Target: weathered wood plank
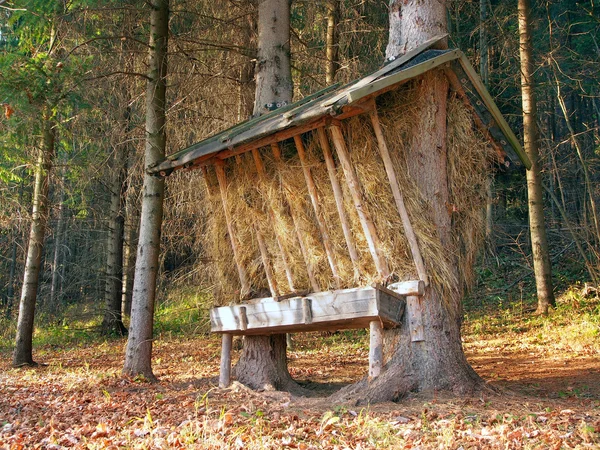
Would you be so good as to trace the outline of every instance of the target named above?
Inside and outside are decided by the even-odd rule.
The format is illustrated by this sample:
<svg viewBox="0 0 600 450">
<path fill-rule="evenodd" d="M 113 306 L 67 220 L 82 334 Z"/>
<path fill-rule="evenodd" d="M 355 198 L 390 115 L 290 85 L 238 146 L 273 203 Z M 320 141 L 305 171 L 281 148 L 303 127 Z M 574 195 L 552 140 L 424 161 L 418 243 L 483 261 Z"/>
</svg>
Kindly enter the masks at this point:
<svg viewBox="0 0 600 450">
<path fill-rule="evenodd" d="M 404 230 L 406 239 L 407 239 L 411 253 L 419 278 L 424 281 L 425 285 L 429 284 L 428 277 L 416 235 L 409 217 L 399 185 L 391 157 L 380 123 L 376 106 L 369 113 L 371 121 L 377 140 L 380 153 L 396 205 Z"/>
<path fill-rule="evenodd" d="M 384 256 L 381 252 L 379 240 L 374 223 L 368 210 L 365 202 L 358 177 L 353 167 L 341 128 L 338 126 L 331 126 L 330 129 L 335 147 L 356 209 L 372 256 L 379 274 L 383 278 L 387 278 L 390 274 L 389 268 Z"/>
<path fill-rule="evenodd" d="M 337 177 L 337 172 L 325 128 L 319 127 L 317 131 L 321 149 L 324 155 L 329 177 L 333 192 L 337 210 L 348 251 L 353 265 L 355 282 L 359 280 L 360 276 L 359 258 L 358 255 L 344 206 L 343 194 L 341 186 Z"/>
<path fill-rule="evenodd" d="M 407 296 L 406 312 L 408 317 L 409 329 L 410 327 L 411 340 L 414 342 L 424 341 L 423 312 L 423 304 L 422 306 L 423 297 L 415 296 Z"/>
<path fill-rule="evenodd" d="M 310 298 L 304 298 L 302 299 L 303 321 L 306 325 L 312 323 L 312 311 L 311 304 L 312 302 Z"/>
<path fill-rule="evenodd" d="M 410 280 L 408 281 L 404 281 L 393 283 L 387 286 L 386 290 L 387 289 L 392 291 L 399 295 L 408 296 L 410 295 L 415 296 L 423 296 L 425 292 L 425 283 L 421 280 Z"/>
<path fill-rule="evenodd" d="M 330 241 L 328 227 L 321 212 L 319 196 L 313 177 L 307 162 L 305 148 L 300 135 L 296 135 L 294 138 L 295 145 L 300 159 L 303 172 L 309 195 L 315 214 L 315 216 L 329 265 L 333 275 L 333 279 L 336 287 L 339 288 L 341 282 L 338 271 L 334 253 Z"/>
<path fill-rule="evenodd" d="M 250 285 L 245 268 L 242 263 L 236 241 L 233 222 L 228 208 L 227 197 L 227 180 L 223 164 L 215 164 L 215 169 L 219 185 L 222 204 L 223 206 L 230 243 L 232 247 L 233 254 L 241 286 L 241 291 L 240 295 L 242 298 L 249 294 L 250 290 Z"/>
<path fill-rule="evenodd" d="M 219 387 L 224 388 L 228 387 L 230 385 L 231 377 L 231 357 L 232 341 L 233 335 L 225 332 L 222 336 L 222 340 L 221 357 L 220 366 Z"/>
<path fill-rule="evenodd" d="M 211 328 L 213 332 L 224 332 L 236 334 L 268 334 L 277 331 L 306 331 L 314 329 L 326 329 L 330 326 L 347 328 L 366 327 L 371 320 L 378 319 L 386 326 L 390 327 L 399 325 L 405 301 L 375 288 L 369 287 L 322 292 L 301 297 L 295 297 L 278 302 L 271 298 L 265 298 L 258 302 L 248 303 L 243 306 L 220 307 L 211 309 Z M 310 322 L 306 319 L 310 316 Z"/>
<path fill-rule="evenodd" d="M 383 327 L 381 321 L 375 320 L 370 322 L 370 336 L 369 359 L 369 382 L 381 374 L 383 366 Z"/>
</svg>

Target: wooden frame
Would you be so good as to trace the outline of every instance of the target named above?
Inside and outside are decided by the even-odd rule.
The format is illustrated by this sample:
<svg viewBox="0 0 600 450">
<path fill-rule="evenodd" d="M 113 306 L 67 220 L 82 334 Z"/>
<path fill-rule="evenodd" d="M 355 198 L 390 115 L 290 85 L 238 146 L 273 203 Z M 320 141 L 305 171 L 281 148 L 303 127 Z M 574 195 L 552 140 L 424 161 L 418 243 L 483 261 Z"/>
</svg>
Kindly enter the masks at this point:
<svg viewBox="0 0 600 450">
<path fill-rule="evenodd" d="M 240 296 L 243 298 L 250 293 L 250 285 L 248 279 L 247 273 L 242 263 L 240 258 L 235 236 L 235 232 L 233 222 L 228 208 L 227 199 L 227 181 L 223 163 L 214 165 L 219 185 L 221 199 L 224 211 L 228 233 L 238 274 L 240 280 L 241 288 Z"/>
<path fill-rule="evenodd" d="M 417 239 L 408 214 L 395 172 L 393 164 L 385 138 L 383 134 L 378 116 L 377 109 L 374 105 L 369 114 L 376 137 L 381 157 L 387 174 L 388 180 L 403 226 L 405 234 L 419 278 L 424 281 L 425 285 L 429 284 L 428 277 Z"/>
<path fill-rule="evenodd" d="M 358 177 L 353 166 L 340 125 L 334 125 L 329 128 L 332 135 L 333 142 L 337 152 L 346 180 L 351 195 L 357 212 L 372 256 L 379 275 L 383 278 L 387 278 L 390 274 L 389 268 L 387 262 L 380 249 L 379 239 L 375 227 L 374 223 L 369 212 L 366 207 L 366 203 L 363 195 Z"/>
<path fill-rule="evenodd" d="M 340 221 L 348 251 L 350 257 L 353 265 L 355 282 L 359 280 L 360 276 L 359 258 L 346 214 L 344 206 L 343 194 L 341 186 L 337 177 L 337 172 L 325 128 L 319 127 L 317 131 L 321 149 L 324 155 L 329 177 L 333 192 Z"/>
<path fill-rule="evenodd" d="M 333 275 L 335 285 L 338 289 L 340 286 L 340 279 L 334 253 L 331 247 L 327 223 L 321 213 L 320 204 L 317 189 L 311 172 L 307 162 L 305 150 L 301 135 L 296 135 L 294 138 L 295 145 L 298 153 L 309 195 L 315 214 L 316 221 L 321 235 L 321 239 L 326 253 L 328 262 Z"/>
</svg>

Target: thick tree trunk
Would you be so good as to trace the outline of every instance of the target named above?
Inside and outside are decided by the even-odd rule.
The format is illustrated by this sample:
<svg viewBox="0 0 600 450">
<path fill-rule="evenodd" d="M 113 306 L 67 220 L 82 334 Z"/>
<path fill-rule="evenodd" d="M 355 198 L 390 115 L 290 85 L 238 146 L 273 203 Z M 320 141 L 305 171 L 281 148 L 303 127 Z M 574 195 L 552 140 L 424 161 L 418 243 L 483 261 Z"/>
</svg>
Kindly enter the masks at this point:
<svg viewBox="0 0 600 450">
<path fill-rule="evenodd" d="M 160 235 L 163 213 L 164 180 L 145 174 L 144 179 L 142 208 L 133 293 L 131 319 L 123 373 L 131 376 L 142 375 L 152 381 L 156 380 L 151 367 L 154 310 L 159 258 Z M 147 88 L 145 168 L 153 165 L 164 159 L 166 143 L 165 123 L 167 54 L 168 34 L 169 0 L 152 0 L 148 2 L 151 10 L 149 65 Z"/>
<path fill-rule="evenodd" d="M 401 328 L 386 331 L 385 346 L 388 361 L 381 375 L 370 382 L 366 379 L 335 394 L 334 400 L 341 401 L 352 399 L 362 402 L 375 402 L 399 399 L 410 391 L 450 391 L 461 395 L 481 388 L 482 381 L 467 362 L 462 349 L 460 330 L 462 318 L 460 277 L 456 260 L 455 274 L 443 287 L 432 285 L 427 288 L 424 296 L 419 300 L 422 311 L 424 341 L 412 342 L 408 321 L 409 314 L 405 314 Z M 421 194 L 430 206 L 430 214 L 435 225 L 440 243 L 451 256 L 455 254 L 451 216 L 448 210 L 449 198 L 447 171 L 446 126 L 446 104 L 449 91 L 448 82 L 442 72 L 427 72 L 418 82 L 416 94 L 420 113 L 418 122 L 413 124 L 414 133 L 406 157 L 409 171 Z M 422 42 L 446 31 L 446 14 L 444 1 L 423 2 L 419 0 L 393 0 L 390 6 L 390 36 L 386 59 L 414 48 Z"/>
<path fill-rule="evenodd" d="M 531 169 L 527 171 L 528 200 L 531 243 L 538 300 L 537 314 L 547 314 L 549 307 L 555 305 L 551 273 L 551 265 L 549 256 L 544 214 L 539 149 L 539 134 L 537 126 L 537 107 L 534 87 L 533 74 L 534 74 L 530 28 L 530 7 L 529 0 L 519 0 L 518 5 L 519 32 L 520 38 L 521 80 L 523 114 L 524 146 L 527 154 L 532 163 Z"/>
<path fill-rule="evenodd" d="M 258 58 L 256 66 L 256 89 L 254 107 L 254 116 L 260 115 L 268 109 L 265 105 L 291 101 L 293 92 L 291 75 L 289 46 L 290 32 L 289 22 L 290 18 L 290 4 L 288 0 L 260 0 L 258 7 Z M 301 388 L 293 381 L 287 369 L 286 344 L 285 334 L 271 336 L 245 336 L 242 354 L 234 370 L 238 381 L 254 389 L 275 389 L 299 392 Z"/>
<path fill-rule="evenodd" d="M 113 161 L 111 172 L 110 194 L 111 198 L 109 215 L 105 289 L 105 310 L 102 325 L 102 333 L 107 334 L 116 334 L 122 336 L 126 335 L 127 331 L 122 321 L 123 260 L 124 238 L 124 202 L 127 189 L 126 181 L 127 177 L 127 145 L 118 144 L 114 150 Z M 124 123 L 128 122 L 127 112 Z M 128 131 L 126 126 L 124 131 Z"/>
<path fill-rule="evenodd" d="M 34 365 L 32 354 L 32 343 L 35 309 L 39 280 L 40 267 L 44 246 L 44 238 L 47 220 L 48 202 L 49 176 L 54 155 L 55 139 L 53 124 L 49 116 L 50 112 L 44 112 L 43 125 L 42 145 L 40 150 L 35 172 L 35 181 L 33 197 L 32 220 L 25 267 L 18 319 L 15 350 L 13 356 L 13 366 Z"/>
</svg>

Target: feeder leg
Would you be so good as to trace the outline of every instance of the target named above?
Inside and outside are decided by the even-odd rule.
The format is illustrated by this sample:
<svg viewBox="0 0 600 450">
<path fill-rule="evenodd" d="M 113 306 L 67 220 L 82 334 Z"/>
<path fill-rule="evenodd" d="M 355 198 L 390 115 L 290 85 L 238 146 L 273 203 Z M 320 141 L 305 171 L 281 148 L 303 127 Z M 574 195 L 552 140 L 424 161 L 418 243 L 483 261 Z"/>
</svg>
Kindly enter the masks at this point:
<svg viewBox="0 0 600 450">
<path fill-rule="evenodd" d="M 380 375 L 383 365 L 383 328 L 381 323 L 379 320 L 370 322 L 370 340 L 369 363 L 369 381 Z"/>
<path fill-rule="evenodd" d="M 231 373 L 231 358 L 232 338 L 233 338 L 232 334 L 224 333 L 222 336 L 222 340 L 221 359 L 220 370 L 219 387 L 224 388 L 228 387 L 230 383 Z"/>
</svg>

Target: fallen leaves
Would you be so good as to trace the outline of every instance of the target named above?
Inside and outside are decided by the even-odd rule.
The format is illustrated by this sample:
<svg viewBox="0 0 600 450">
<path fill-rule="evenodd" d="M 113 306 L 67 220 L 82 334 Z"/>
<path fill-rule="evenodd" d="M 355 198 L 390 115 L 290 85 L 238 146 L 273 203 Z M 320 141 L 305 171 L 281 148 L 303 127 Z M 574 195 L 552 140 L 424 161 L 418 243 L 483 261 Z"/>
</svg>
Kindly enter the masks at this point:
<svg viewBox="0 0 600 450">
<path fill-rule="evenodd" d="M 331 405 L 319 400 L 295 399 L 286 394 L 269 392 L 259 393 L 234 385 L 225 391 L 216 387 L 218 368 L 218 348 L 212 340 L 202 343 L 198 340 L 161 342 L 157 347 L 156 373 L 162 381 L 154 385 L 120 376 L 122 343 L 117 342 L 89 348 L 53 352 L 46 355 L 50 366 L 27 371 L 8 369 L 0 373 L 0 449 L 49 448 L 175 448 L 290 449 L 453 448 L 553 448 L 592 447 L 600 445 L 600 403 L 594 385 L 587 386 L 590 397 L 544 398 L 508 395 L 493 395 L 475 399 L 435 398 L 408 398 L 397 404 L 376 405 L 362 409 Z M 353 349 L 338 354 L 316 346 L 294 352 L 294 364 L 298 373 L 312 373 L 319 377 L 330 377 L 344 366 L 344 377 L 360 378 L 366 368 L 355 362 L 365 355 Z"/>
</svg>

